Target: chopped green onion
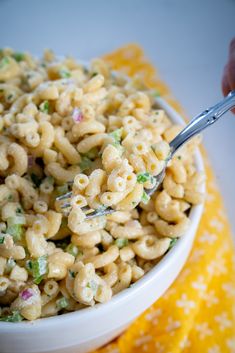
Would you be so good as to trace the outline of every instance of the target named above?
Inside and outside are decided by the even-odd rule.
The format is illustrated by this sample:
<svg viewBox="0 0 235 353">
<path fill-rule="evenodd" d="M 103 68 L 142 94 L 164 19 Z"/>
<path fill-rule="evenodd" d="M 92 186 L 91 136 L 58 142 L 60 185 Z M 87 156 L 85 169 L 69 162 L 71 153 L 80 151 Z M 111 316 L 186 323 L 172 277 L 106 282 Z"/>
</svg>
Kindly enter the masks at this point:
<svg viewBox="0 0 235 353">
<path fill-rule="evenodd" d="M 23 318 L 20 314 L 19 311 L 13 311 L 11 315 L 0 317 L 0 321 L 11 322 L 19 322 L 23 320 Z"/>
<path fill-rule="evenodd" d="M 180 156 L 181 155 L 177 156 L 178 160 L 181 160 L 183 158 Z"/>
<path fill-rule="evenodd" d="M 14 94 L 10 94 L 6 97 L 6 101 L 9 103 L 11 103 L 14 97 Z"/>
<path fill-rule="evenodd" d="M 25 55 L 24 54 L 19 52 L 16 52 L 12 54 L 12 57 L 18 62 L 23 61 L 25 59 Z"/>
<path fill-rule="evenodd" d="M 99 213 L 100 213 L 107 209 L 107 206 L 101 205 L 103 206 L 101 206 L 95 210 Z"/>
<path fill-rule="evenodd" d="M 21 224 L 13 224 L 15 225 L 8 226 L 6 230 L 6 233 L 11 235 L 13 238 L 14 242 L 21 240 L 22 236 L 24 232 L 24 230 Z"/>
<path fill-rule="evenodd" d="M 66 248 L 66 252 L 67 252 L 75 257 L 78 255 L 79 251 L 79 249 L 73 244 L 69 244 Z"/>
<path fill-rule="evenodd" d="M 10 62 L 8 57 L 3 57 L 0 62 L 0 69 L 1 69 L 8 65 Z"/>
<path fill-rule="evenodd" d="M 21 214 L 19 215 L 23 214 L 23 210 L 21 206 L 20 206 L 16 208 L 16 214 L 18 215 Z"/>
<path fill-rule="evenodd" d="M 154 179 L 152 175 L 150 173 L 146 172 L 142 173 L 139 173 L 137 176 L 137 182 L 140 183 L 145 183 L 145 182 L 150 180 L 151 183 L 153 183 Z"/>
<path fill-rule="evenodd" d="M 68 184 L 64 184 L 60 186 L 57 186 L 56 188 L 56 192 L 59 196 L 65 194 L 69 191 Z"/>
<path fill-rule="evenodd" d="M 159 91 L 158 90 L 154 90 L 152 94 L 153 97 L 160 97 L 161 96 Z"/>
<path fill-rule="evenodd" d="M 109 133 L 109 136 L 113 138 L 115 143 L 120 143 L 122 135 L 123 129 L 124 128 L 120 128 L 113 131 L 114 132 Z"/>
<path fill-rule="evenodd" d="M 66 227 L 68 225 L 68 221 L 67 218 L 63 217 L 61 223 L 61 227 Z"/>
<path fill-rule="evenodd" d="M 57 300 L 56 302 L 56 306 L 60 309 L 66 308 L 67 307 L 69 303 L 67 299 L 65 297 L 61 297 L 63 298 Z"/>
<path fill-rule="evenodd" d="M 73 278 L 75 278 L 75 272 L 71 270 L 68 271 L 70 276 Z"/>
<path fill-rule="evenodd" d="M 42 180 L 35 174 L 33 172 L 30 176 L 33 183 L 37 188 L 40 186 Z"/>
<path fill-rule="evenodd" d="M 18 214 L 16 216 L 7 218 L 7 223 L 8 227 L 10 227 L 16 225 L 24 225 L 26 224 L 26 220 L 24 215 Z"/>
<path fill-rule="evenodd" d="M 142 195 L 142 197 L 141 201 L 145 204 L 147 204 L 150 198 L 150 196 L 144 191 Z"/>
<path fill-rule="evenodd" d="M 65 69 L 61 69 L 59 72 L 60 77 L 63 78 L 67 78 L 71 77 L 71 72 L 70 74 L 69 70 Z"/>
<path fill-rule="evenodd" d="M 14 268 L 12 267 L 15 267 L 16 263 L 13 258 L 9 258 L 7 261 L 5 268 L 5 272 L 7 273 L 12 272 L 10 271 Z"/>
<path fill-rule="evenodd" d="M 43 182 L 46 182 L 52 185 L 53 185 L 55 181 L 53 177 L 51 176 L 46 177 L 44 180 L 43 178 Z"/>
<path fill-rule="evenodd" d="M 79 165 L 82 173 L 84 171 L 91 168 L 92 162 L 90 159 L 84 156 L 81 161 Z"/>
<path fill-rule="evenodd" d="M 94 292 L 92 293 L 96 294 L 98 288 L 98 284 L 93 280 L 90 280 L 87 285 L 87 288 L 89 288 Z"/>
<path fill-rule="evenodd" d="M 178 239 L 179 238 L 173 238 L 170 242 L 169 249 L 168 250 L 172 248 L 176 243 Z"/>
<path fill-rule="evenodd" d="M 49 102 L 47 100 L 43 102 L 39 105 L 39 107 L 40 111 L 44 113 L 47 113 L 48 115 L 49 111 L 49 107 L 50 109 Z"/>
<path fill-rule="evenodd" d="M 44 256 L 41 256 L 34 260 L 29 260 L 27 263 L 27 267 L 29 271 L 32 275 L 34 279 L 34 283 L 37 284 L 39 284 L 43 278 L 43 276 L 47 273 L 48 269 L 47 258 L 44 254 Z"/>
<path fill-rule="evenodd" d="M 14 200 L 13 199 L 13 195 L 11 194 L 9 195 L 8 196 L 7 200 L 10 201 Z"/>
<path fill-rule="evenodd" d="M 70 239 L 68 238 L 66 238 L 61 240 L 55 241 L 55 243 L 56 247 L 60 248 L 64 250 L 67 248 L 70 242 Z"/>
<path fill-rule="evenodd" d="M 26 220 L 24 215 L 20 214 L 15 215 L 17 216 L 7 218 L 7 223 L 8 227 L 18 224 L 16 225 L 24 225 L 26 224 Z"/>
<path fill-rule="evenodd" d="M 0 244 L 3 244 L 5 239 L 5 234 L 2 234 L 1 232 L 0 237 Z"/>
<path fill-rule="evenodd" d="M 98 75 L 98 74 L 99 73 L 95 72 L 91 74 L 91 78 L 92 78 Z"/>
<path fill-rule="evenodd" d="M 115 245 L 117 245 L 120 249 L 128 245 L 128 239 L 126 238 L 117 238 L 115 241 Z"/>
<path fill-rule="evenodd" d="M 99 152 L 97 147 L 94 147 L 85 154 L 84 153 L 84 157 L 87 157 L 89 159 L 95 159 L 98 155 Z"/>
</svg>

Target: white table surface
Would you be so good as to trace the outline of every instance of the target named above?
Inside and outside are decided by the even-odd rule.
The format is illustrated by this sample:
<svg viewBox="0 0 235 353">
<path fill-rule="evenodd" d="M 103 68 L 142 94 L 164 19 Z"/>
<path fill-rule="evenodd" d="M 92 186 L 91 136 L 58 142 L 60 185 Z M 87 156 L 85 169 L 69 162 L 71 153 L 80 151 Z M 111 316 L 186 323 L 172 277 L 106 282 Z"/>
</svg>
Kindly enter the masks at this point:
<svg viewBox="0 0 235 353">
<path fill-rule="evenodd" d="M 56 0 L 33 1 L 27 0 L 0 0 L 0 47 L 9 46 L 19 50 L 27 50 L 34 53 L 40 54 L 44 48 L 52 48 L 57 54 L 70 54 L 86 60 L 113 50 L 126 43 L 137 42 L 143 46 L 147 55 L 158 68 L 162 78 L 167 82 L 176 97 L 183 105 L 190 118 L 219 100 L 222 96 L 220 86 L 223 67 L 226 61 L 229 41 L 235 34 L 235 0 L 200 0 L 195 1 L 183 0 L 105 0 L 94 1 Z M 218 180 L 233 229 L 235 234 L 235 219 L 234 215 L 235 207 L 235 117 L 229 112 L 222 120 L 204 134 L 204 140 Z"/>
</svg>

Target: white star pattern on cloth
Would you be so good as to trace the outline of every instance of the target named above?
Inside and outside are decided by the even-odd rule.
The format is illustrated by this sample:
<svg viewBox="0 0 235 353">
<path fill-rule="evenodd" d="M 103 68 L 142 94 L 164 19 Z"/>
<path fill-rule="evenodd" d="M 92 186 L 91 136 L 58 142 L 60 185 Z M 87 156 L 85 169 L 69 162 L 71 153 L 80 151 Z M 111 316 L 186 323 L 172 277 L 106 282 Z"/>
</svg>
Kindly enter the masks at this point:
<svg viewBox="0 0 235 353">
<path fill-rule="evenodd" d="M 206 303 L 206 305 L 208 308 L 212 306 L 213 305 L 217 304 L 219 301 L 217 297 L 215 296 L 215 292 L 214 290 L 210 290 L 210 291 L 203 293 L 203 298 Z"/>
<path fill-rule="evenodd" d="M 220 331 L 224 331 L 227 328 L 231 327 L 232 325 L 231 321 L 229 320 L 226 312 L 222 312 L 224 313 L 221 313 L 221 315 L 215 316 L 215 320 L 219 325 Z"/>
<path fill-rule="evenodd" d="M 189 340 L 187 336 L 185 336 L 180 343 L 179 346 L 181 349 L 187 348 L 191 346 L 191 342 Z"/>
<path fill-rule="evenodd" d="M 208 349 L 208 353 L 221 353 L 220 347 L 218 345 L 214 345 L 214 346 Z"/>
<path fill-rule="evenodd" d="M 203 255 L 205 254 L 205 250 L 203 249 L 196 249 L 195 251 L 194 249 L 189 259 L 190 262 L 193 263 L 198 262 Z"/>
<path fill-rule="evenodd" d="M 222 257 L 212 261 L 207 267 L 207 271 L 212 275 L 217 276 L 221 276 L 219 275 L 223 274 L 227 273 L 227 269 L 225 265 L 225 261 Z"/>
<path fill-rule="evenodd" d="M 174 321 L 172 317 L 169 317 L 168 320 L 168 324 L 166 328 L 166 332 L 170 333 L 170 335 L 174 335 L 176 328 L 177 330 L 180 326 L 181 328 L 181 324 L 180 322 L 176 320 Z"/>
<path fill-rule="evenodd" d="M 178 279 L 176 280 L 179 281 L 181 283 L 185 281 L 186 277 L 188 277 L 188 276 L 191 272 L 189 268 L 185 268 L 181 273 Z"/>
<path fill-rule="evenodd" d="M 225 282 L 222 286 L 222 289 L 227 293 L 225 294 L 229 297 L 235 297 L 235 286 L 232 282 L 228 283 L 230 282 L 226 283 Z"/>
<path fill-rule="evenodd" d="M 232 338 L 226 340 L 226 344 L 228 348 L 229 348 L 231 353 L 234 353 L 235 351 L 235 335 L 234 337 L 230 337 Z"/>
<path fill-rule="evenodd" d="M 114 347 L 116 348 L 111 347 L 107 349 L 107 353 L 120 353 L 120 352 L 119 348 Z"/>
<path fill-rule="evenodd" d="M 148 335 L 144 336 L 143 336 L 139 338 L 137 338 L 134 344 L 137 348 L 138 347 L 143 345 L 151 341 L 152 340 L 152 336 Z"/>
<path fill-rule="evenodd" d="M 160 317 L 162 313 L 162 309 L 159 308 L 155 310 L 154 309 L 150 312 L 146 314 L 145 319 L 146 317 L 146 320 L 150 321 L 155 325 L 157 325 L 159 322 L 159 317 Z"/>
<path fill-rule="evenodd" d="M 205 283 L 204 278 L 203 276 L 198 276 L 197 280 L 193 282 L 192 282 L 191 286 L 198 291 L 201 296 L 205 291 L 207 287 Z"/>
<path fill-rule="evenodd" d="M 218 186 L 215 180 L 213 179 L 209 182 L 207 182 L 207 186 L 212 189 L 214 190 L 218 190 Z"/>
<path fill-rule="evenodd" d="M 165 352 L 165 348 L 160 342 L 156 342 L 155 345 L 156 350 L 157 348 L 157 352 L 155 353 L 164 353 Z"/>
<path fill-rule="evenodd" d="M 167 301 L 171 295 L 175 294 L 176 290 L 175 288 L 170 288 L 170 290 L 169 288 L 163 296 Z"/>
<path fill-rule="evenodd" d="M 206 201 L 209 203 L 214 201 L 215 200 L 215 196 L 212 194 L 208 193 L 205 197 Z"/>
<path fill-rule="evenodd" d="M 213 218 L 210 222 L 209 224 L 214 228 L 219 231 L 223 231 L 222 230 L 224 227 L 223 223 L 218 220 L 217 218 Z"/>
<path fill-rule="evenodd" d="M 224 210 L 223 209 L 219 209 L 218 214 L 218 216 L 222 218 L 223 219 L 227 219 L 227 216 Z"/>
<path fill-rule="evenodd" d="M 211 233 L 206 232 L 202 234 L 199 238 L 199 242 L 201 243 L 205 243 L 207 242 L 209 244 L 213 244 L 217 239 L 217 235 L 216 235 L 212 233 Z"/>
<path fill-rule="evenodd" d="M 204 322 L 206 323 L 197 324 L 195 327 L 196 331 L 200 332 L 199 333 L 199 337 L 200 339 L 204 339 L 205 337 L 213 335 L 212 334 L 212 330 L 208 327 L 208 323 Z"/>
<path fill-rule="evenodd" d="M 191 300 L 187 299 L 187 295 L 186 294 L 182 294 L 180 299 L 176 301 L 176 306 L 182 308 L 183 308 L 185 314 L 189 314 L 191 310 L 191 309 L 195 307 L 195 302 Z"/>
</svg>

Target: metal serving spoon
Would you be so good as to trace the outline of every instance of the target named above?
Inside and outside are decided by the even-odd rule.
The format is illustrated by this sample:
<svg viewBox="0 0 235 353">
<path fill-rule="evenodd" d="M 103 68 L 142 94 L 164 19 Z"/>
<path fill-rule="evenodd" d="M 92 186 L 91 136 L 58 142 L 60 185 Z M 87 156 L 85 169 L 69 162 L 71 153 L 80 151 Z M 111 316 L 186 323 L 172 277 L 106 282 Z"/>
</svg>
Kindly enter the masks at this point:
<svg viewBox="0 0 235 353">
<path fill-rule="evenodd" d="M 156 176 L 154 176 L 155 182 L 154 186 L 150 189 L 145 189 L 146 194 L 150 196 L 157 190 L 159 186 L 162 182 L 164 178 L 167 165 L 179 148 L 183 145 L 193 137 L 198 134 L 209 126 L 213 124 L 224 114 L 229 110 L 235 106 L 235 90 L 233 90 L 221 101 L 210 108 L 207 109 L 197 116 L 191 120 L 189 124 L 170 142 L 170 151 L 169 155 L 165 161 L 164 169 Z M 86 206 L 81 209 L 86 213 L 86 219 L 90 219 L 95 217 L 107 215 L 112 213 L 116 211 L 116 210 L 110 207 L 103 209 L 98 209 L 93 212 L 89 206 Z M 56 198 L 59 201 L 63 200 L 65 201 L 61 208 L 67 208 L 71 206 L 69 202 L 66 201 L 72 196 L 72 192 L 70 192 Z"/>
</svg>

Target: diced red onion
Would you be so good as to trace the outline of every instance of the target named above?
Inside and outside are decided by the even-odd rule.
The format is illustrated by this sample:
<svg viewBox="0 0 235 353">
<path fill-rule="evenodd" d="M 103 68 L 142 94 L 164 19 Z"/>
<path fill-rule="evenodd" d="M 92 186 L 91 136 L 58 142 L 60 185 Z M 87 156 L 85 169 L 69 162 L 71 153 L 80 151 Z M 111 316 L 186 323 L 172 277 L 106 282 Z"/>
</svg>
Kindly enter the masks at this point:
<svg viewBox="0 0 235 353">
<path fill-rule="evenodd" d="M 32 155 L 28 155 L 28 167 L 32 167 L 34 164 L 34 157 Z"/>
<path fill-rule="evenodd" d="M 28 299 L 34 295 L 34 293 L 32 289 L 29 288 L 24 290 L 20 293 L 20 295 L 23 300 L 27 300 Z"/>
<path fill-rule="evenodd" d="M 78 108 L 74 108 L 72 115 L 73 119 L 76 123 L 80 123 L 82 121 L 83 117 L 81 110 Z"/>
</svg>

